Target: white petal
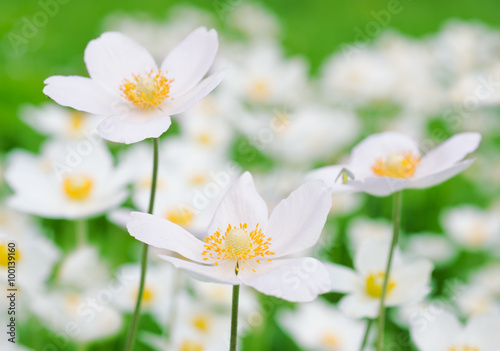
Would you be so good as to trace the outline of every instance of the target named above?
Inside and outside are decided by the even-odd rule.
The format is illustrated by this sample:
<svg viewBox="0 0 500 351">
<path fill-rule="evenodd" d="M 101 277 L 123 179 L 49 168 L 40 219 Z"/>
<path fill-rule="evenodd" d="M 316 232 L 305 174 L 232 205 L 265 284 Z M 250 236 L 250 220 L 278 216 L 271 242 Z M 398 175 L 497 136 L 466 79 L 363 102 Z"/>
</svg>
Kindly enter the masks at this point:
<svg viewBox="0 0 500 351">
<path fill-rule="evenodd" d="M 376 196 L 387 196 L 393 193 L 407 188 L 412 184 L 410 180 L 388 177 L 369 177 L 364 179 L 364 181 L 353 181 L 349 182 L 349 186 L 350 186 L 358 191 L 362 191 L 369 194 Z"/>
<path fill-rule="evenodd" d="M 430 281 L 433 264 L 427 260 L 421 260 L 408 264 L 395 266 L 391 275 L 396 283 L 394 290 L 390 292 L 387 298 L 387 305 L 392 306 L 413 301 L 421 300 L 430 290 Z"/>
<path fill-rule="evenodd" d="M 120 92 L 119 87 L 125 78 L 131 79 L 133 74 L 144 74 L 157 69 L 157 65 L 149 52 L 136 42 L 125 35 L 117 32 L 107 32 L 102 34 L 99 38 L 90 41 L 85 50 L 84 58 L 90 77 L 96 81 L 107 87 L 111 91 L 115 91 L 118 95 Z"/>
<path fill-rule="evenodd" d="M 340 310 L 348 316 L 352 318 L 363 318 L 361 317 L 375 318 L 378 314 L 380 300 L 376 299 L 371 299 L 359 294 L 351 294 L 346 296 L 340 300 L 339 305 Z"/>
<path fill-rule="evenodd" d="M 369 239 L 362 244 L 356 254 L 354 263 L 356 270 L 365 275 L 372 273 L 385 272 L 387 263 L 390 244 L 390 240 L 376 239 Z M 391 267 L 400 260 L 400 254 L 397 248 L 396 248 L 393 255 L 393 258 Z"/>
<path fill-rule="evenodd" d="M 239 177 L 225 195 L 219 204 L 213 219 L 209 226 L 208 235 L 214 234 L 217 230 L 225 231 L 229 224 L 239 227 L 240 224 L 247 223 L 249 230 L 254 230 L 257 224 L 265 232 L 268 225 L 268 209 L 265 202 L 256 191 L 252 176 L 249 172 L 246 172 Z"/>
<path fill-rule="evenodd" d="M 482 315 L 472 316 L 468 321 L 463 334 L 464 342 L 469 345 L 473 345 L 482 351 L 492 351 L 497 350 L 500 344 L 500 316 L 498 311 L 492 312 Z"/>
<path fill-rule="evenodd" d="M 155 247 L 174 251 L 189 259 L 203 263 L 203 257 L 201 253 L 205 250 L 203 242 L 198 239 L 181 227 L 163 218 L 144 213 L 136 212 L 132 212 L 131 219 L 127 224 L 127 228 L 130 234 L 140 241 L 144 242 Z"/>
<path fill-rule="evenodd" d="M 171 126 L 171 118 L 157 109 L 150 111 L 142 111 L 137 109 L 133 109 L 121 114 L 116 114 L 105 119 L 98 127 L 98 131 L 101 137 L 111 141 L 128 144 L 137 142 L 149 138 L 156 138 L 162 135 Z"/>
<path fill-rule="evenodd" d="M 407 188 L 419 189 L 431 187 L 442 183 L 460 173 L 469 167 L 476 159 L 467 159 L 437 173 L 430 174 L 423 177 L 415 180 L 410 183 Z"/>
<path fill-rule="evenodd" d="M 452 167 L 470 153 L 477 149 L 481 140 L 481 135 L 478 133 L 469 132 L 465 133 L 461 133 L 453 136 L 432 150 L 423 157 L 416 171 L 415 178 L 420 178 L 429 174 L 434 174 Z"/>
<path fill-rule="evenodd" d="M 166 71 L 169 78 L 175 79 L 171 87 L 171 95 L 176 96 L 183 95 L 194 87 L 203 77 L 207 73 L 215 58 L 218 48 L 218 41 L 217 32 L 213 29 L 209 31 L 203 27 L 196 29 L 184 39 L 181 43 L 177 45 L 165 59 L 161 66 L 161 71 Z"/>
<path fill-rule="evenodd" d="M 366 177 L 375 175 L 371 169 L 378 158 L 384 158 L 397 153 L 412 152 L 415 156 L 420 154 L 417 143 L 409 137 L 403 134 L 396 132 L 385 132 L 383 133 L 375 134 L 368 137 L 355 146 L 351 154 L 351 160 L 347 167 L 355 175 L 356 179 L 362 180 Z"/>
<path fill-rule="evenodd" d="M 356 189 L 342 183 L 342 176 L 339 176 L 343 168 L 347 167 L 343 165 L 333 165 L 320 168 L 312 171 L 307 174 L 306 180 L 310 181 L 315 180 L 321 180 L 332 190 L 332 194 L 335 194 L 347 192 L 352 192 Z"/>
<path fill-rule="evenodd" d="M 343 293 L 349 293 L 354 291 L 356 287 L 359 283 L 359 279 L 355 271 L 347 267 L 327 262 L 323 262 L 324 265 L 329 274 L 331 282 L 331 286 L 330 291 L 334 292 Z"/>
<path fill-rule="evenodd" d="M 160 255 L 159 257 L 173 264 L 177 268 L 185 270 L 196 279 L 203 281 L 220 283 L 238 285 L 240 282 L 235 273 L 235 262 L 231 260 L 228 260 L 218 265 L 204 265 L 164 255 Z"/>
<path fill-rule="evenodd" d="M 227 70 L 226 68 L 218 71 L 206 78 L 189 91 L 182 95 L 176 96 L 172 98 L 167 98 L 161 107 L 161 109 L 165 114 L 172 115 L 179 114 L 185 111 L 194 105 L 200 100 L 209 94 L 212 90 L 216 88 L 225 76 Z"/>
<path fill-rule="evenodd" d="M 267 295 L 273 296 L 294 302 L 306 302 L 314 300 L 318 295 L 329 291 L 331 285 L 328 273 L 321 262 L 313 258 L 304 258 L 280 259 L 270 262 L 264 262 L 260 265 L 256 267 L 255 273 L 248 269 L 240 270 L 238 277 L 243 283 L 250 286 Z"/>
<path fill-rule="evenodd" d="M 410 328 L 412 339 L 415 343 L 420 351 L 424 351 L 447 350 L 456 340 L 461 333 L 463 328 L 457 318 L 449 312 L 443 311 L 439 311 L 440 313 L 421 320 L 417 323 L 411 323 Z"/>
<path fill-rule="evenodd" d="M 43 88 L 43 93 L 61 105 L 71 107 L 78 110 L 101 115 L 108 115 L 112 113 L 113 109 L 113 104 L 117 97 L 110 93 L 102 86 L 98 83 L 88 78 L 76 76 L 53 76 L 48 78 L 43 82 L 47 85 Z"/>
<path fill-rule="evenodd" d="M 275 208 L 270 216 L 267 234 L 273 239 L 270 247 L 271 251 L 275 252 L 275 257 L 279 257 L 309 248 L 317 242 L 324 226 L 331 207 L 331 194 L 322 182 L 317 181 L 304 184 L 290 194 L 288 198 L 281 201 Z"/>
</svg>

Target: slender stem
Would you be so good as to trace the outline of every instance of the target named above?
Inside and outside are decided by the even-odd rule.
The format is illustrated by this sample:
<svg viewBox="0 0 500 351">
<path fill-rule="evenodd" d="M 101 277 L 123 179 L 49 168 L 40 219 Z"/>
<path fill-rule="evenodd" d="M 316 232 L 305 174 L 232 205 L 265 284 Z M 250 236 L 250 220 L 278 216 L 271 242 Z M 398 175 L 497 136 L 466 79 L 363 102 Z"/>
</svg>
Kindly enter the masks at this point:
<svg viewBox="0 0 500 351">
<path fill-rule="evenodd" d="M 365 347 L 368 340 L 369 333 L 372 325 L 373 320 L 372 319 L 368 319 L 365 332 L 362 343 L 360 350 L 361 351 L 363 351 Z"/>
<path fill-rule="evenodd" d="M 141 259 L 141 274 L 135 309 L 129 327 L 125 350 L 129 351 L 133 349 L 135 341 L 135 336 L 137 329 L 144 289 L 147 266 L 148 249 L 148 245 L 144 243 L 143 245 Z M 159 138 L 153 138 L 154 151 L 153 158 L 153 168 L 151 185 L 150 200 L 148 211 L 149 215 L 153 213 L 155 199 L 157 180 L 158 168 L 159 142 Z"/>
<path fill-rule="evenodd" d="M 385 300 L 387 287 L 389 279 L 392 260 L 394 249 L 397 243 L 399 232 L 400 226 L 401 214 L 402 192 L 400 191 L 393 194 L 393 234 L 387 262 L 381 296 L 380 301 L 380 305 L 378 321 L 378 326 L 377 351 L 383 351 L 384 335 L 385 313 Z"/>
<path fill-rule="evenodd" d="M 237 341 L 237 334 L 238 318 L 238 314 L 239 296 L 240 286 L 238 285 L 233 285 L 232 300 L 231 326 L 230 348 L 229 351 L 236 351 Z"/>
</svg>

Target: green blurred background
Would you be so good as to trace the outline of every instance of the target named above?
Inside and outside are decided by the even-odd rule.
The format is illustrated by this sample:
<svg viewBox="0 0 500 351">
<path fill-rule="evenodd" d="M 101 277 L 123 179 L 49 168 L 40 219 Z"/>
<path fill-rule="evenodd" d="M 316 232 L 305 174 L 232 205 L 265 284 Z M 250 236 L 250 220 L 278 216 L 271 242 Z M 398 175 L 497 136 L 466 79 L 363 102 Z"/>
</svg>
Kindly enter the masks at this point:
<svg viewBox="0 0 500 351">
<path fill-rule="evenodd" d="M 42 9 L 38 1 L 2 1 L 0 15 L 0 119 L 0 157 L 12 149 L 17 147 L 37 152 L 43 137 L 24 124 L 18 117 L 18 106 L 24 103 L 38 104 L 47 100 L 42 91 L 44 79 L 52 75 L 87 75 L 83 59 L 83 51 L 90 40 L 99 36 L 102 31 L 103 20 L 109 13 L 148 13 L 153 19 L 163 20 L 169 8 L 179 3 L 192 4 L 215 13 L 218 5 L 226 3 L 236 5 L 243 0 L 207 0 L 175 1 L 153 0 L 141 2 L 134 0 L 65 0 L 45 25 L 38 26 L 32 38 L 19 39 L 11 34 L 20 34 L 27 18 L 33 23 L 33 16 Z M 328 1 L 324 0 L 270 0 L 261 2 L 279 17 L 283 30 L 280 38 L 288 55 L 298 54 L 307 57 L 311 64 L 311 73 L 315 75 L 323 59 L 342 46 L 355 40 L 355 27 L 362 27 L 374 19 L 372 12 L 387 9 L 388 1 L 377 0 Z M 454 0 L 400 0 L 403 11 L 391 17 L 390 26 L 407 35 L 419 37 L 438 32 L 444 22 L 453 18 L 478 21 L 500 29 L 500 1 L 494 0 L 458 1 Z M 489 196 L 477 191 L 463 177 L 458 177 L 430 191 L 406 191 L 405 197 L 403 229 L 416 232 L 424 230 L 439 231 L 438 209 L 464 202 L 485 205 Z M 90 240 L 97 243 L 113 267 L 125 261 L 135 260 L 138 247 L 137 243 L 120 229 L 99 218 L 90 223 L 91 233 Z M 255 332 L 246 342 L 246 350 L 262 350 L 263 344 L 271 350 L 297 350 L 296 346 L 269 320 L 263 329 Z M 60 246 L 67 249 L 74 246 L 74 236 L 58 234 L 71 232 L 74 224 L 66 221 L 44 220 L 44 227 Z M 24 327 L 21 340 L 35 349 L 41 348 L 51 337 L 37 321 L 32 321 Z M 364 209 L 367 216 L 390 218 L 390 199 L 369 198 Z M 453 267 L 453 275 L 470 265 L 481 263 L 484 257 L 479 255 L 463 253 L 458 266 Z M 117 339 L 93 345 L 92 350 L 111 350 L 118 349 Z M 335 251 L 331 258 L 337 262 L 349 264 L 350 260 L 345 249 Z M 345 241 L 342 234 L 348 219 L 344 218 L 335 224 L 341 228 L 338 240 L 341 245 Z M 140 325 L 156 332 L 155 325 L 145 317 Z M 399 337 L 401 332 L 391 324 L 388 331 Z M 226 25 L 219 17 L 218 30 L 225 31 Z M 450 272 L 436 271 L 437 278 L 448 276 Z M 47 336 L 30 340 L 30 335 L 43 335 Z M 338 300 L 339 296 L 332 294 L 328 297 L 333 301 Z M 272 298 L 276 305 L 282 303 Z M 99 235 L 103 230 L 107 236 Z M 438 286 L 438 292 L 443 288 Z"/>
</svg>

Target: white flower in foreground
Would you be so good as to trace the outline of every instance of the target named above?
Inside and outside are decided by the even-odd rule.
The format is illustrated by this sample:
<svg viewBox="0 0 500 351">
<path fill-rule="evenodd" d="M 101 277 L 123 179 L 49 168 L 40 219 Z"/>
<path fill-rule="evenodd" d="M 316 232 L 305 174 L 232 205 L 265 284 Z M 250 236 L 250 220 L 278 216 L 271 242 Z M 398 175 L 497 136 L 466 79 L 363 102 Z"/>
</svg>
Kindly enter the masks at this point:
<svg viewBox="0 0 500 351">
<path fill-rule="evenodd" d="M 99 214 L 118 206 L 128 196 L 125 187 L 127 181 L 118 169 L 114 167 L 114 162 L 111 154 L 105 145 L 101 143 L 93 144 L 89 142 L 85 144 L 50 141 L 44 145 L 41 155 L 37 156 L 24 151 L 16 150 L 9 155 L 5 175 L 6 181 L 15 193 L 8 200 L 8 205 L 18 210 L 46 218 L 63 218 L 70 219 L 83 218 Z"/>
<path fill-rule="evenodd" d="M 270 217 L 266 203 L 257 193 L 250 173 L 246 172 L 235 183 L 221 201 L 209 226 L 205 240 L 201 241 L 181 227 L 167 220 L 143 213 L 133 213 L 132 218 L 127 227 L 132 236 L 150 245 L 175 251 L 191 261 L 165 256 L 161 258 L 189 272 L 199 279 L 234 285 L 242 284 L 250 286 L 263 293 L 292 301 L 309 301 L 330 288 L 328 273 L 320 262 L 312 258 L 281 258 L 310 247 L 318 240 L 331 205 L 331 198 L 329 193 L 321 183 L 313 182 L 303 185 L 276 206 Z"/>
<path fill-rule="evenodd" d="M 446 311 L 442 311 L 433 321 L 424 327 L 416 325 L 412 325 L 410 329 L 412 338 L 419 351 L 497 351 L 500 344 L 500 317 L 498 313 L 492 313 L 476 316 L 469 318 L 465 326 L 461 324 L 458 318 Z"/>
<path fill-rule="evenodd" d="M 361 346 L 365 329 L 365 322 L 351 319 L 343 314 L 334 306 L 319 299 L 310 303 L 298 305 L 295 311 L 287 311 L 280 314 L 279 319 L 280 323 L 297 342 L 305 349 L 319 351 L 359 351 Z"/>
<path fill-rule="evenodd" d="M 368 136 L 352 150 L 350 162 L 345 167 L 355 176 L 355 180 L 351 180 L 345 185 L 341 185 L 341 179 L 336 180 L 342 166 L 336 165 L 318 169 L 310 173 L 309 178 L 323 180 L 331 187 L 336 190 L 353 191 L 362 191 L 377 196 L 386 196 L 390 194 L 407 188 L 420 189 L 434 186 L 447 180 L 461 172 L 471 165 L 474 159 L 462 159 L 478 147 L 481 137 L 479 133 L 462 133 L 455 135 L 424 155 L 420 153 L 419 145 L 412 139 L 403 134 L 392 132 L 385 132 Z"/>
<path fill-rule="evenodd" d="M 356 318 L 365 317 L 373 318 L 377 316 L 379 307 L 386 267 L 390 242 L 385 240 L 374 240 L 365 242 L 358 250 L 355 257 L 355 270 L 337 264 L 325 263 L 325 267 L 329 270 L 332 285 L 331 291 L 349 294 L 339 302 L 340 309 L 349 316 Z M 429 261 L 424 259 L 406 263 L 397 249 L 394 253 L 386 294 L 386 306 L 397 306 L 418 301 L 430 292 L 429 284 L 431 272 L 433 267 Z"/>
<path fill-rule="evenodd" d="M 470 205 L 463 205 L 445 211 L 441 217 L 441 222 L 446 232 L 455 242 L 468 249 L 492 249 L 500 243 L 500 219 L 497 213 L 485 211 L 478 207 Z"/>
<path fill-rule="evenodd" d="M 218 40 L 216 31 L 200 27 L 187 36 L 165 59 L 159 67 L 149 52 L 133 40 L 118 32 L 106 32 L 97 39 L 91 41 L 85 50 L 84 58 L 90 78 L 75 76 L 54 76 L 47 79 L 44 93 L 61 105 L 108 117 L 98 127 L 99 134 L 108 140 L 130 144 L 147 138 L 158 137 L 169 128 L 171 121 L 170 116 L 183 112 L 200 100 L 218 85 L 223 77 L 225 70 L 221 70 L 202 80 L 213 63 L 218 47 Z"/>
<path fill-rule="evenodd" d="M 28 124 L 39 132 L 52 137 L 63 139 L 81 139 L 85 138 L 89 139 L 94 138 L 100 139 L 96 130 L 97 125 L 102 121 L 102 117 L 68 109 L 52 103 L 46 103 L 40 106 L 26 105 L 21 107 L 20 114 L 22 119 Z"/>
</svg>

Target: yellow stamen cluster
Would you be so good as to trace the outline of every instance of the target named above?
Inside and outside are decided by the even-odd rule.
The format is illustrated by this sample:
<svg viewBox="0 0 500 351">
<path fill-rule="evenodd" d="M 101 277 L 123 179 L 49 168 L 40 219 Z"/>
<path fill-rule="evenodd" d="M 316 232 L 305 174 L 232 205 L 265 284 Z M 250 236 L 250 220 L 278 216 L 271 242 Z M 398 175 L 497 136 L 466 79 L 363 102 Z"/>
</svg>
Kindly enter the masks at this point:
<svg viewBox="0 0 500 351">
<path fill-rule="evenodd" d="M 210 317 L 206 315 L 202 314 L 200 314 L 195 316 L 192 320 L 192 324 L 194 328 L 203 333 L 208 333 L 210 330 Z"/>
<path fill-rule="evenodd" d="M 194 214 L 193 211 L 188 208 L 182 207 L 176 207 L 178 208 L 173 208 L 168 210 L 166 215 L 166 219 L 178 225 L 183 227 L 187 227 L 191 225 L 193 221 Z"/>
<path fill-rule="evenodd" d="M 420 156 L 414 156 L 411 151 L 403 154 L 398 153 L 391 155 L 384 160 L 382 158 L 378 158 L 375 163 L 371 168 L 374 173 L 379 176 L 383 176 L 397 178 L 406 179 L 411 177 L 414 175 L 416 167 L 420 164 Z"/>
<path fill-rule="evenodd" d="M 477 347 L 466 345 L 460 345 L 456 346 L 453 346 L 449 348 L 449 351 L 479 351 L 479 348 Z"/>
<path fill-rule="evenodd" d="M 181 343 L 180 347 L 180 351 L 203 351 L 204 349 L 203 345 L 199 343 L 189 340 L 185 340 Z"/>
<path fill-rule="evenodd" d="M 336 335 L 332 334 L 333 333 L 328 333 L 323 336 L 321 340 L 322 345 L 327 349 L 336 350 L 339 346 L 339 340 Z"/>
<path fill-rule="evenodd" d="M 169 97 L 170 89 L 170 85 L 173 81 L 173 79 L 167 79 L 164 73 L 159 69 L 156 73 L 152 70 L 145 75 L 133 75 L 133 80 L 124 79 L 120 87 L 123 97 L 134 104 L 136 106 L 143 109 L 149 109 L 157 107 L 167 98 Z"/>
<path fill-rule="evenodd" d="M 63 189 L 66 196 L 70 199 L 76 201 L 84 201 L 89 197 L 94 186 L 93 180 L 90 176 L 86 175 L 70 175 L 65 178 L 63 182 Z"/>
<path fill-rule="evenodd" d="M 85 118 L 84 114 L 78 111 L 72 111 L 70 114 L 70 131 L 72 132 L 76 132 L 80 131 L 83 126 Z"/>
<path fill-rule="evenodd" d="M 366 278 L 366 293 L 371 297 L 376 298 L 380 298 L 382 294 L 383 284 L 385 276 L 385 272 L 381 272 L 377 273 L 373 273 L 369 274 Z M 396 284 L 389 276 L 388 284 L 387 285 L 386 294 L 389 295 L 391 291 L 395 288 Z"/>
<path fill-rule="evenodd" d="M 201 252 L 203 256 L 209 256 L 202 259 L 205 260 L 216 260 L 215 265 L 218 265 L 218 261 L 229 259 L 235 260 L 238 264 L 259 257 L 254 261 L 260 265 L 260 259 L 272 260 L 266 257 L 274 255 L 274 252 L 269 251 L 269 247 L 271 243 L 271 238 L 266 238 L 257 224 L 254 230 L 247 232 L 247 223 L 240 224 L 239 227 L 228 225 L 224 234 L 222 234 L 220 229 L 210 236 L 205 239 L 205 251 Z M 237 265 L 235 270 L 243 269 Z M 256 271 L 252 268 L 254 272 Z"/>
</svg>

